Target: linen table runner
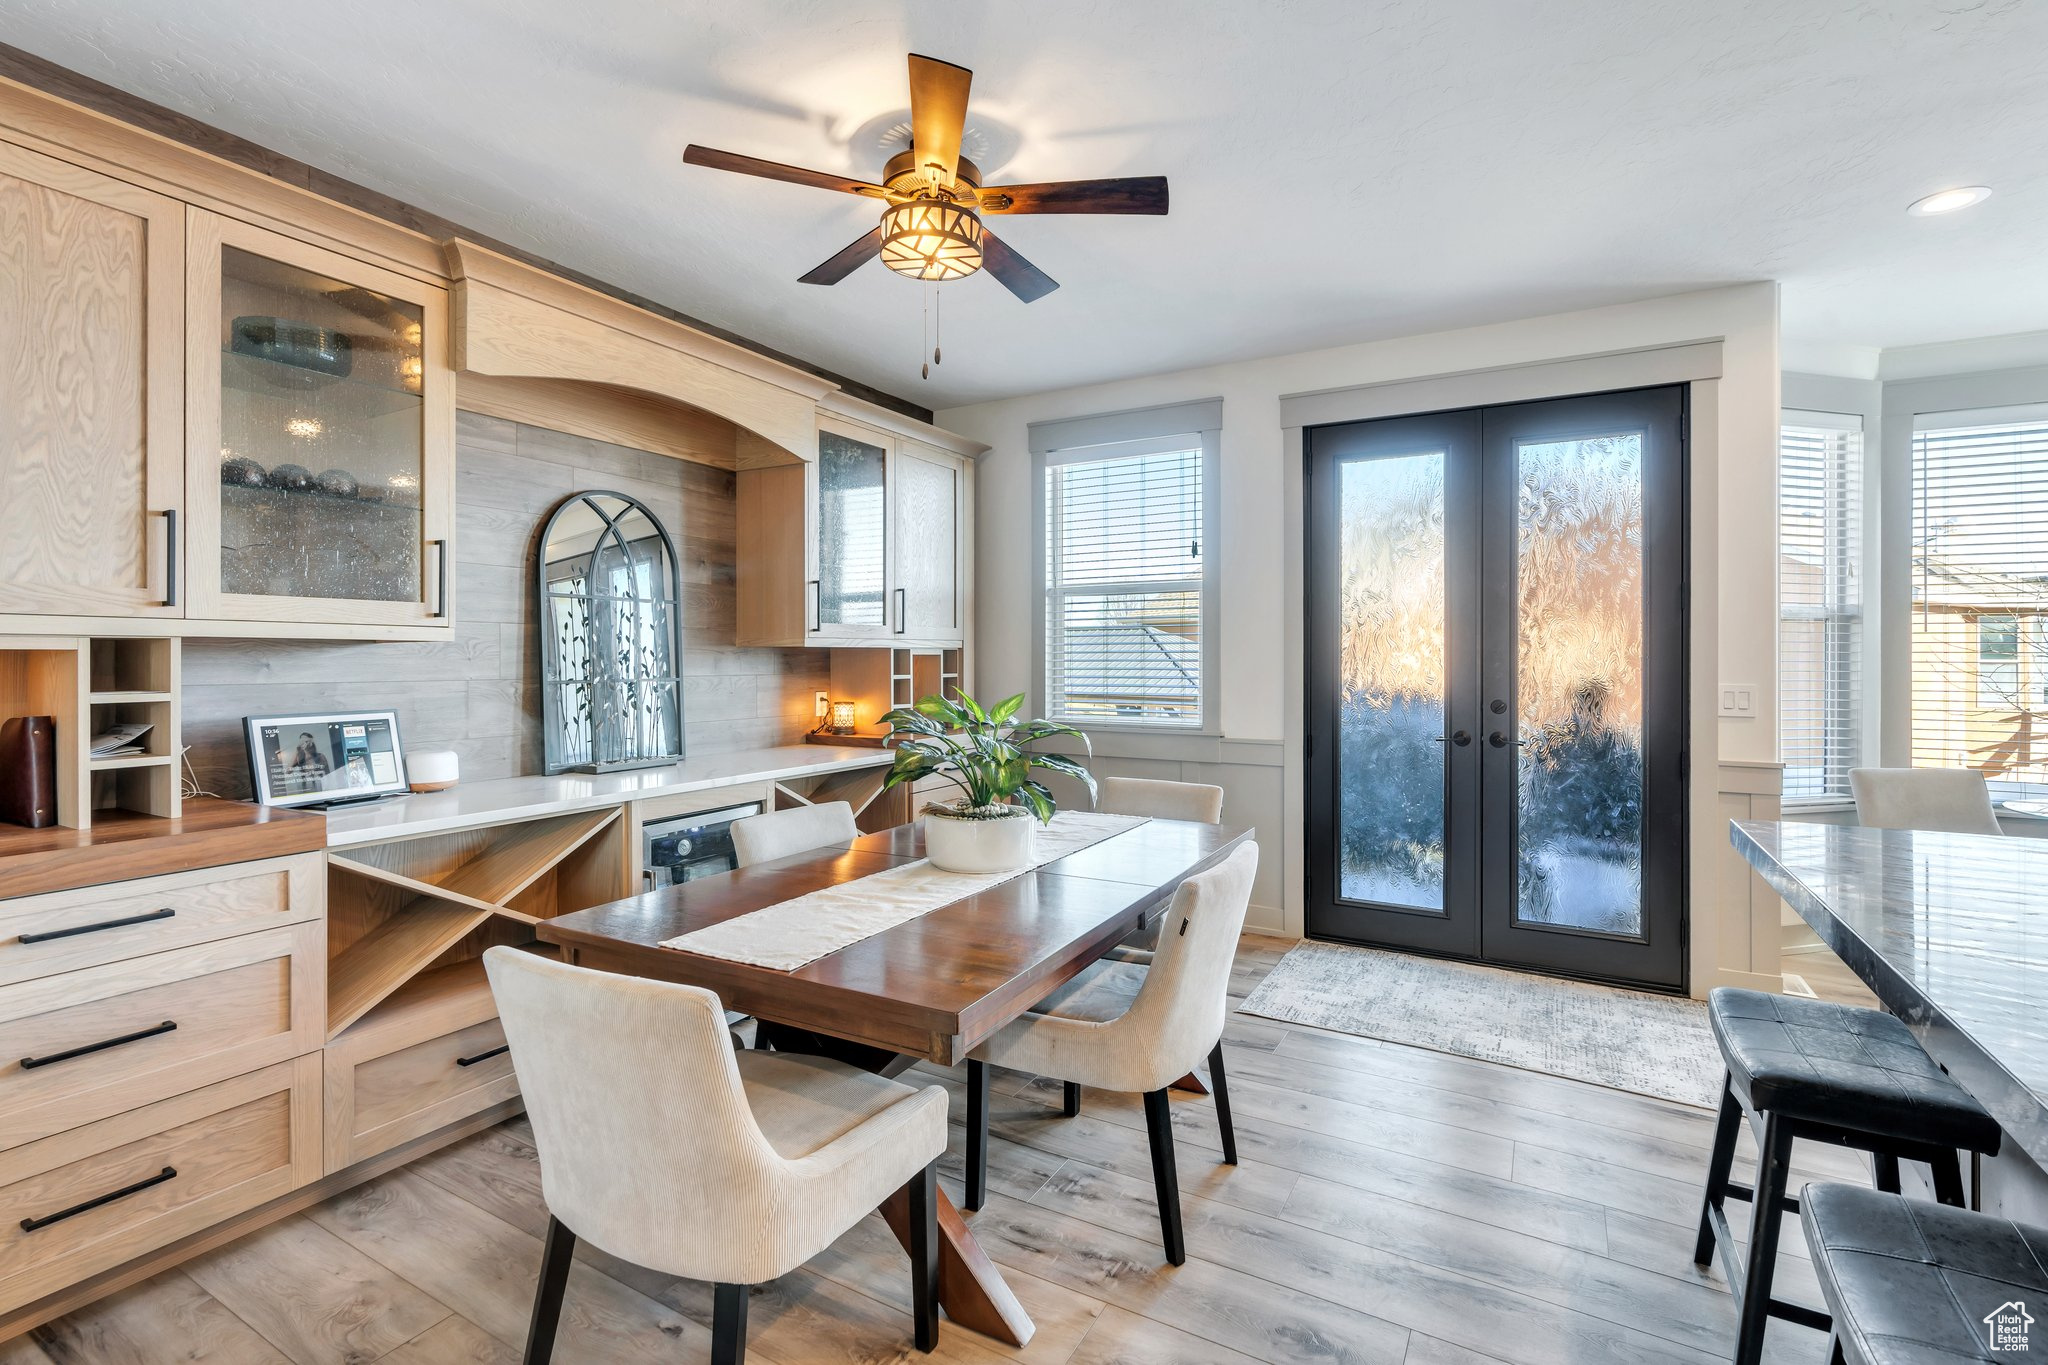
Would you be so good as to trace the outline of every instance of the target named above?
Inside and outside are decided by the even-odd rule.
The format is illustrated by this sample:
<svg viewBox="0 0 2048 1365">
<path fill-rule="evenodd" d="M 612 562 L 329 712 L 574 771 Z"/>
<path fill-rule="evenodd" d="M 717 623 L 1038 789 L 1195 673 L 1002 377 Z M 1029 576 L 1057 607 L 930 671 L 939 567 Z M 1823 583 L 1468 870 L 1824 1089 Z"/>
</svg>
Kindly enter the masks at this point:
<svg viewBox="0 0 2048 1365">
<path fill-rule="evenodd" d="M 1028 867 L 992 874 L 966 874 L 943 871 L 922 859 L 810 893 L 662 942 L 660 946 L 789 972 L 885 930 L 1012 879 L 1145 823 L 1147 818 L 1086 812 L 1061 812 L 1035 832 L 1034 860 Z"/>
</svg>

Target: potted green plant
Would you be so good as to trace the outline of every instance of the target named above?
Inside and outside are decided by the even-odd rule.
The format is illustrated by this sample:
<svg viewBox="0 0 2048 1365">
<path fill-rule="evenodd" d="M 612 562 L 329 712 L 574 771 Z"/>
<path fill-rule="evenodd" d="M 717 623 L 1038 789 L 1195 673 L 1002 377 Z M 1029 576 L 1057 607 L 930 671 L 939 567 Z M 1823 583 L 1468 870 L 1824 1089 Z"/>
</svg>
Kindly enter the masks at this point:
<svg viewBox="0 0 2048 1365">
<path fill-rule="evenodd" d="M 951 700 L 935 695 L 919 700 L 913 708 L 895 708 L 882 719 L 892 727 L 888 742 L 897 753 L 883 790 L 930 776 L 942 777 L 962 789 L 962 798 L 927 804 L 923 813 L 927 856 L 933 865 L 952 872 L 987 873 L 1021 870 L 1033 863 L 1035 823 L 1050 821 L 1058 806 L 1053 794 L 1032 775 L 1034 768 L 1063 773 L 1083 783 L 1093 797 L 1096 782 L 1087 768 L 1069 756 L 1033 752 L 1026 746 L 1057 735 L 1077 736 L 1088 747 L 1087 735 L 1073 727 L 1044 720 L 1014 720 L 1025 694 L 1017 694 L 986 710 L 962 691 Z"/>
</svg>

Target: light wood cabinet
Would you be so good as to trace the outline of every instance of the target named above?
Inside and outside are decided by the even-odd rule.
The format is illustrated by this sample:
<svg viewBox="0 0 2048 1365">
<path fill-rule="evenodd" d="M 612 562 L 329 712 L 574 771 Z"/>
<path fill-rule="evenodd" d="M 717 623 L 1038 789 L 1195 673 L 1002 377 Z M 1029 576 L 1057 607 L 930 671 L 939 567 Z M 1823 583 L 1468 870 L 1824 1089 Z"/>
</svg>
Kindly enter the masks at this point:
<svg viewBox="0 0 2048 1365">
<path fill-rule="evenodd" d="M 180 616 L 177 521 L 182 507 L 181 360 L 185 231 L 183 204 L 116 179 L 6 143 L 0 143 L 0 490 L 0 615 L 132 617 Z"/>
<path fill-rule="evenodd" d="M 971 461 L 936 446 L 838 417 L 820 414 L 816 458 L 740 469 L 737 478 L 737 644 L 762 646 L 957 646 L 964 641 L 970 588 Z"/>
<path fill-rule="evenodd" d="M 189 211 L 185 373 L 190 586 L 188 615 L 198 619 L 358 627 L 452 628 L 453 378 L 448 359 L 447 292 L 439 287 L 195 207 Z"/>
</svg>

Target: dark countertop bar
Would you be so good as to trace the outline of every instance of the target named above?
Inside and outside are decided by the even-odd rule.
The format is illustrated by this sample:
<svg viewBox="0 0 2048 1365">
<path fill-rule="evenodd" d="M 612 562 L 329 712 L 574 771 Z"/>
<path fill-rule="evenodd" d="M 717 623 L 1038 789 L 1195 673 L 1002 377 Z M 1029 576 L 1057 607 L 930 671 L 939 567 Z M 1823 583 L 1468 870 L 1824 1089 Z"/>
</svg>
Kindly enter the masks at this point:
<svg viewBox="0 0 2048 1365">
<path fill-rule="evenodd" d="M 1930 1053 L 2000 1121 L 2011 1140 L 2038 1163 L 2048 1165 L 2048 840 L 1870 829 L 1805 823 L 1733 822 L 1730 841 L 1745 858 L 1884 1004 L 1912 1027 Z"/>
</svg>

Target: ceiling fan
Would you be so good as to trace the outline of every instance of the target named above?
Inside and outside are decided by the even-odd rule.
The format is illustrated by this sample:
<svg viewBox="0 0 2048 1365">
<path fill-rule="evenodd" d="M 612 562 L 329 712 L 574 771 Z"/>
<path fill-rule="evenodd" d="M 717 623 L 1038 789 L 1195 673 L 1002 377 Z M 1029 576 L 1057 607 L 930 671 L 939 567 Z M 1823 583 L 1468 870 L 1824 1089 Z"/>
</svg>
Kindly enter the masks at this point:
<svg viewBox="0 0 2048 1365">
<path fill-rule="evenodd" d="M 960 279 L 984 268 L 1026 304 L 1056 289 L 1059 284 L 990 232 L 981 221 L 982 214 L 1165 214 L 1168 210 L 1168 182 L 1161 175 L 984 187 L 975 163 L 960 155 L 972 71 L 950 63 L 912 53 L 909 57 L 912 147 L 888 159 L 878 184 L 695 145 L 685 148 L 686 163 L 878 199 L 888 204 L 879 225 L 800 278 L 805 284 L 834 285 L 867 261 L 878 257 L 893 271 L 924 281 Z"/>
</svg>

